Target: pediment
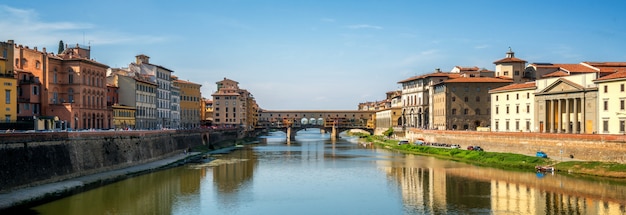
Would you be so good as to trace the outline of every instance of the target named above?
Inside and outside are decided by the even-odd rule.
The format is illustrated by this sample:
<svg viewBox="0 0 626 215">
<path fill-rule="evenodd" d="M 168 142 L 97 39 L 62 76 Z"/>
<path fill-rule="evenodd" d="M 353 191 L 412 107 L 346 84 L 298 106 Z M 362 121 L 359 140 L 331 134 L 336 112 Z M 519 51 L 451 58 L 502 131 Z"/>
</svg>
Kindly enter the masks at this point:
<svg viewBox="0 0 626 215">
<path fill-rule="evenodd" d="M 572 92 L 584 91 L 584 87 L 580 85 L 570 81 L 566 79 L 561 78 L 556 81 L 538 93 L 543 94 L 551 94 L 555 93 Z"/>
</svg>

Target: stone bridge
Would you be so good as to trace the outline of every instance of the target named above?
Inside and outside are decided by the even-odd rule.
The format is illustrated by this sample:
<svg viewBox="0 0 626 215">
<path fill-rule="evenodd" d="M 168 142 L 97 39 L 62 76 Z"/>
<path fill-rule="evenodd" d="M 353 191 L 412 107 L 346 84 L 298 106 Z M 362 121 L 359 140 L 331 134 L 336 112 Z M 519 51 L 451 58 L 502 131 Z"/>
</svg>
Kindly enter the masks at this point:
<svg viewBox="0 0 626 215">
<path fill-rule="evenodd" d="M 287 135 L 288 140 L 292 139 L 298 131 L 310 128 L 317 128 L 331 133 L 331 138 L 336 138 L 340 132 L 352 129 L 360 129 L 373 134 L 375 111 L 345 110 L 283 110 L 279 111 L 267 110 L 260 110 L 258 118 L 257 129 L 268 130 L 272 129 L 284 131 Z"/>
</svg>

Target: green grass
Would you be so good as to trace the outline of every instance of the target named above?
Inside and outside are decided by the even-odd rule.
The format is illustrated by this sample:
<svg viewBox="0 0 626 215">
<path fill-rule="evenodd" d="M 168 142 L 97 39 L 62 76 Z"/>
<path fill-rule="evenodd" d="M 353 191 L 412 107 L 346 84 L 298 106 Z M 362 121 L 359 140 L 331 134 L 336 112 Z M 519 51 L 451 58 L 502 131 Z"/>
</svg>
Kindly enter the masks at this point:
<svg viewBox="0 0 626 215">
<path fill-rule="evenodd" d="M 501 153 L 478 151 L 473 151 L 458 149 L 441 148 L 428 146 L 421 146 L 409 144 L 398 146 L 396 141 L 389 143 L 390 142 L 380 143 L 389 147 L 409 153 L 430 155 L 442 158 L 465 162 L 483 166 L 496 167 L 510 169 L 524 169 L 533 170 L 538 165 L 546 165 L 550 164 L 550 160 L 536 157 L 510 153 Z"/>
<path fill-rule="evenodd" d="M 591 161 L 578 161 L 560 162 L 550 159 L 511 153 L 486 152 L 482 151 L 472 151 L 460 149 L 442 148 L 409 144 L 403 145 L 397 145 L 398 140 L 391 140 L 381 136 L 365 136 L 364 140 L 407 153 L 427 155 L 447 159 L 468 163 L 476 165 L 515 170 L 533 170 L 537 166 L 553 165 L 558 171 L 562 171 L 574 174 L 606 177 L 620 179 L 626 178 L 626 164 Z"/>
</svg>

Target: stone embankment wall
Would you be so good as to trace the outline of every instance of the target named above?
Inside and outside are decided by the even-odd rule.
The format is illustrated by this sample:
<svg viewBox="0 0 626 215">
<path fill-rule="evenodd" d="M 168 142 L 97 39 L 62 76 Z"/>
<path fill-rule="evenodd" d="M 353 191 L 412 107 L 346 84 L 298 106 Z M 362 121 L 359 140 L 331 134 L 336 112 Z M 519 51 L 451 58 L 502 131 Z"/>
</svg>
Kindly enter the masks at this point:
<svg viewBox="0 0 626 215">
<path fill-rule="evenodd" d="M 487 151 L 500 152 L 508 152 L 512 153 L 534 155 L 536 151 L 540 150 L 545 152 L 553 159 L 558 160 L 562 157 L 567 159 L 571 155 L 576 159 L 582 160 L 626 163 L 626 135 L 579 134 L 556 134 L 540 133 L 518 132 L 489 132 L 467 131 L 454 131 L 432 130 L 408 129 L 405 138 L 412 140 L 416 140 L 422 138 L 428 142 L 458 144 L 465 148 L 470 145 L 479 145 Z"/>
<path fill-rule="evenodd" d="M 225 139 L 217 134 L 210 133 L 206 131 L 184 131 L 160 130 L 158 131 L 113 131 L 91 132 L 56 132 L 34 133 L 6 133 L 0 134 L 0 192 L 23 187 L 54 182 L 70 178 L 122 168 L 158 160 L 182 152 L 186 149 L 203 144 L 213 146 L 209 141 L 211 136 L 217 139 Z"/>
</svg>

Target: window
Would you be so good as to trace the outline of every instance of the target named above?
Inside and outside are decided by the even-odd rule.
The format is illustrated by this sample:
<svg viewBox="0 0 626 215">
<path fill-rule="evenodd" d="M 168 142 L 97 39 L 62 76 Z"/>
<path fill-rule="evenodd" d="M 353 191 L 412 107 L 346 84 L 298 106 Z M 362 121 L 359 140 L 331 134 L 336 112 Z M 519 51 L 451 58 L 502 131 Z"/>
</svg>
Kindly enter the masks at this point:
<svg viewBox="0 0 626 215">
<path fill-rule="evenodd" d="M 464 101 L 467 102 L 469 101 L 468 97 L 464 97 Z"/>
<path fill-rule="evenodd" d="M 519 106 L 517 104 L 516 109 L 516 113 L 519 114 Z"/>
<path fill-rule="evenodd" d="M 5 94 L 6 102 L 5 100 L 6 104 L 10 104 L 11 102 L 11 91 L 9 90 L 5 90 Z"/>
<path fill-rule="evenodd" d="M 516 94 L 516 100 L 519 100 L 519 94 Z"/>
<path fill-rule="evenodd" d="M 519 128 L 519 121 L 516 121 L 515 124 L 515 131 L 521 130 Z"/>
<path fill-rule="evenodd" d="M 509 106 L 507 106 L 506 109 L 506 114 L 509 114 Z"/>
<path fill-rule="evenodd" d="M 527 108 L 526 113 L 530 113 L 530 105 L 527 104 L 526 108 L 526 110 Z"/>
<path fill-rule="evenodd" d="M 454 102 L 456 99 L 456 97 L 452 96 L 451 100 Z"/>
<path fill-rule="evenodd" d="M 466 107 L 464 110 L 464 115 L 468 115 L 469 111 Z"/>
<path fill-rule="evenodd" d="M 625 87 L 624 84 L 621 84 L 620 87 L 620 92 L 624 92 Z"/>
<path fill-rule="evenodd" d="M 620 110 L 623 111 L 624 111 L 625 107 L 625 102 L 622 98 L 620 101 Z"/>
<path fill-rule="evenodd" d="M 495 130 L 497 131 L 499 128 L 499 121 L 496 121 L 495 124 Z"/>
<path fill-rule="evenodd" d="M 621 120 L 619 121 L 620 133 L 624 133 L 625 131 L 626 123 L 625 123 L 626 121 L 625 120 Z"/>
<path fill-rule="evenodd" d="M 476 98 L 476 102 L 480 102 L 480 97 L 478 95 Z"/>
<path fill-rule="evenodd" d="M 497 102 L 498 100 L 498 95 L 495 96 L 496 100 Z"/>
<path fill-rule="evenodd" d="M 505 124 L 505 129 L 508 131 L 510 129 L 509 125 L 509 121 L 506 121 Z"/>
<path fill-rule="evenodd" d="M 456 115 L 456 110 L 454 107 L 452 110 L 452 115 Z"/>
<path fill-rule="evenodd" d="M 38 95 L 39 94 L 38 87 L 39 86 L 33 86 L 33 95 Z"/>
<path fill-rule="evenodd" d="M 506 98 L 507 102 L 509 99 L 509 95 L 507 93 Z"/>
<path fill-rule="evenodd" d="M 519 76 L 520 72 L 516 70 L 515 72 L 514 70 L 514 75 L 517 76 Z"/>
<path fill-rule="evenodd" d="M 609 131 L 609 122 L 608 120 L 604 120 L 603 123 L 603 130 L 605 133 Z"/>
<path fill-rule="evenodd" d="M 498 114 L 499 112 L 499 106 L 498 108 L 496 105 L 495 114 Z"/>
<path fill-rule="evenodd" d="M 476 108 L 478 109 L 475 109 L 475 113 L 476 115 L 480 115 L 480 109 Z"/>
<path fill-rule="evenodd" d="M 527 92 L 527 99 L 530 98 L 530 93 Z"/>
<path fill-rule="evenodd" d="M 526 123 L 526 130 L 529 131 L 530 131 L 530 121 L 527 120 Z"/>
<path fill-rule="evenodd" d="M 608 91 L 608 85 L 605 85 L 604 88 L 604 93 L 607 93 Z"/>
<path fill-rule="evenodd" d="M 604 111 L 608 111 L 608 101 L 604 100 L 606 101 L 603 101 L 603 109 Z"/>
</svg>

